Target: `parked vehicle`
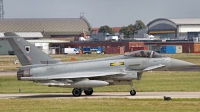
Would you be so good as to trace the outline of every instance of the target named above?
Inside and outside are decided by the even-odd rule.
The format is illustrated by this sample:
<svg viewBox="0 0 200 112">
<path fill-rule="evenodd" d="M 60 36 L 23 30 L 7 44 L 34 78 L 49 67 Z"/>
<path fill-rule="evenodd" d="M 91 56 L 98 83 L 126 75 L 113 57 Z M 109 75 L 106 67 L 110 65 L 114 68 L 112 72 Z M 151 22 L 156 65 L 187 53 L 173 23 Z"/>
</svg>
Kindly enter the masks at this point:
<svg viewBox="0 0 200 112">
<path fill-rule="evenodd" d="M 101 54 L 102 52 L 102 48 L 100 47 L 84 47 L 83 50 L 83 54 L 90 54 L 94 53 Z"/>
<path fill-rule="evenodd" d="M 64 48 L 64 54 L 79 54 L 79 50 L 76 48 Z"/>
</svg>

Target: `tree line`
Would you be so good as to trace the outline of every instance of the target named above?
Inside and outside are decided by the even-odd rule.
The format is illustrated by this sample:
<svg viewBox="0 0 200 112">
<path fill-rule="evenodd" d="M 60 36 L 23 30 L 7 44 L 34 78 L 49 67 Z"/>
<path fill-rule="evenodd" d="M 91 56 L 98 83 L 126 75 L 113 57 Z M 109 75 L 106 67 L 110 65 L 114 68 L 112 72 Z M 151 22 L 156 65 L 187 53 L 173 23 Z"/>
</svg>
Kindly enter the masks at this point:
<svg viewBox="0 0 200 112">
<path fill-rule="evenodd" d="M 142 29 L 146 27 L 144 23 L 140 20 L 136 20 L 134 25 L 132 24 L 131 24 L 127 26 L 123 26 L 119 31 L 119 33 L 123 34 L 121 33 L 123 33 L 125 38 L 130 38 L 131 35 L 135 35 L 134 34 L 137 30 Z M 114 32 L 113 33 L 112 28 L 106 25 L 105 26 L 101 26 L 98 33 L 108 33 L 113 34 Z"/>
</svg>

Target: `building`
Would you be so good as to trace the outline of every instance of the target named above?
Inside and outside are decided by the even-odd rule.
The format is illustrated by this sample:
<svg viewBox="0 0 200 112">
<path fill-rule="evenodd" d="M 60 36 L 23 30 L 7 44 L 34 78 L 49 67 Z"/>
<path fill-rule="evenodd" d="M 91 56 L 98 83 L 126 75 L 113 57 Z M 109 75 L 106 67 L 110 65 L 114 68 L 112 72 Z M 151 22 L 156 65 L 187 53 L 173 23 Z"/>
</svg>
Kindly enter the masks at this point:
<svg viewBox="0 0 200 112">
<path fill-rule="evenodd" d="M 96 34 L 91 34 L 90 41 L 118 41 L 118 40 L 120 36 L 120 35 L 111 34 L 107 33 L 98 33 Z"/>
<path fill-rule="evenodd" d="M 149 35 L 160 36 L 162 38 L 175 38 L 184 37 L 188 37 L 188 40 L 192 40 L 193 36 L 197 36 L 199 34 L 200 30 L 200 18 L 181 18 L 171 19 L 163 18 L 159 18 L 152 21 L 147 24 L 148 29 L 148 33 Z"/>
<path fill-rule="evenodd" d="M 133 36 L 133 38 L 144 38 L 147 33 L 148 29 L 146 28 L 142 28 L 144 29 L 137 30 Z"/>
<path fill-rule="evenodd" d="M 62 49 L 59 47 L 50 47 L 49 44 L 54 43 L 61 43 L 59 44 L 65 43 L 69 43 L 69 41 L 58 40 L 48 39 L 44 39 L 42 40 L 27 40 L 27 41 L 35 46 L 43 51 L 44 53 L 49 54 L 56 54 L 56 49 Z M 60 54 L 60 52 L 57 53 Z"/>
<path fill-rule="evenodd" d="M 160 52 L 162 46 L 177 46 L 181 47 L 181 53 L 200 53 L 200 44 L 199 42 L 187 41 L 173 41 L 169 42 L 145 42 L 144 45 L 149 46 L 149 49 L 152 50 L 159 52 Z"/>
<path fill-rule="evenodd" d="M 2 19 L 0 19 L 0 32 L 12 32 L 23 33 L 24 35 L 28 32 L 30 36 L 30 32 L 33 33 L 40 33 L 46 38 L 55 38 L 59 39 L 74 38 L 85 37 L 88 35 L 90 35 L 91 30 L 91 26 L 87 20 L 83 17 L 79 17 L 81 18 L 12 18 L 6 19 L 8 18 Z M 1 33 L 0 35 L 2 35 Z"/>
<path fill-rule="evenodd" d="M 124 52 L 130 52 L 132 46 L 133 47 L 142 47 L 144 46 L 144 42 L 132 42 L 126 41 L 128 42 L 78 42 L 62 43 L 63 44 L 59 43 L 51 43 L 50 46 L 53 47 L 57 47 L 61 48 L 59 52 L 59 49 L 56 49 L 56 53 L 57 55 L 60 51 L 62 53 L 63 50 L 61 49 L 70 47 L 73 48 L 78 48 L 83 51 L 83 48 L 88 47 L 101 47 L 104 53 L 106 51 L 104 50 L 108 47 L 122 47 L 124 48 Z"/>
<path fill-rule="evenodd" d="M 79 39 L 79 37 L 85 37 L 90 36 L 91 30 L 91 26 L 87 20 L 83 17 L 79 17 L 81 18 L 12 18 L 6 19 L 8 18 L 2 19 L 0 19 L 0 44 L 0 54 L 7 54 L 9 53 L 7 52 L 12 50 L 7 40 L 4 40 L 4 32 L 14 32 L 18 35 L 26 39 L 27 40 L 47 38 L 63 40 L 72 40 Z"/>
</svg>

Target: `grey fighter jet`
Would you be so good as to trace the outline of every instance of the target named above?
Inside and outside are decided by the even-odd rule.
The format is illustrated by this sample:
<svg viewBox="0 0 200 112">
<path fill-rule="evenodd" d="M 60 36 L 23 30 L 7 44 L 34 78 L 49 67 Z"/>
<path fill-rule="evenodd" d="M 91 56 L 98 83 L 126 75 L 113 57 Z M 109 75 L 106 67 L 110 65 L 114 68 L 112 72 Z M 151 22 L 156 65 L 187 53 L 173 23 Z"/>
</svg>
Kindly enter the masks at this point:
<svg viewBox="0 0 200 112">
<path fill-rule="evenodd" d="M 17 73 L 18 80 L 25 81 L 32 81 L 36 83 L 41 83 L 50 87 L 59 87 L 74 88 L 72 91 L 73 96 L 80 96 L 83 90 L 86 95 L 93 95 L 93 87 L 98 87 L 110 85 L 127 85 L 125 84 L 131 85 L 132 88 L 129 95 L 136 95 L 136 92 L 134 88 L 132 80 L 140 80 L 143 72 L 150 71 L 158 71 L 156 70 L 163 71 L 174 70 L 190 66 L 194 66 L 194 64 L 184 61 L 163 56 L 156 52 L 149 50 L 141 50 L 129 53 L 130 54 L 121 55 L 112 57 L 81 61 L 67 62 L 63 63 L 59 60 L 55 60 L 25 40 L 14 33 L 8 32 L 9 33 L 4 33 L 19 60 L 22 65 Z"/>
</svg>

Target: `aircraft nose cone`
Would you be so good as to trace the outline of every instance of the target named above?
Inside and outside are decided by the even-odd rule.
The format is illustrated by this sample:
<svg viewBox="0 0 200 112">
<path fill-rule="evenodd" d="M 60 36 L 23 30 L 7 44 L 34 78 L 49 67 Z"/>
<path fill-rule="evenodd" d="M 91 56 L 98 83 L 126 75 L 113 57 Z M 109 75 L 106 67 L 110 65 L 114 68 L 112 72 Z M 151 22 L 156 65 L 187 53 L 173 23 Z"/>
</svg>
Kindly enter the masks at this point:
<svg viewBox="0 0 200 112">
<path fill-rule="evenodd" d="M 195 64 L 181 60 L 175 59 L 171 59 L 171 67 L 172 69 L 176 69 L 181 68 L 179 69 L 187 67 L 197 66 Z"/>
</svg>

